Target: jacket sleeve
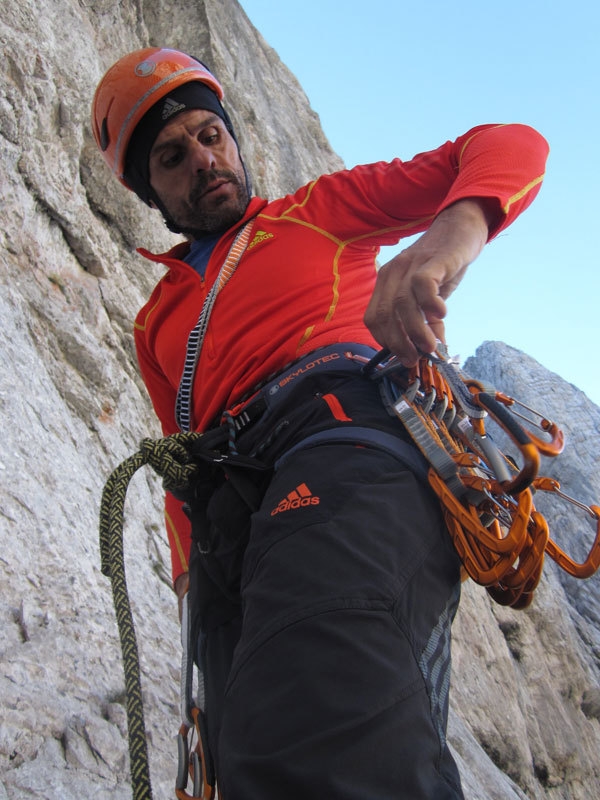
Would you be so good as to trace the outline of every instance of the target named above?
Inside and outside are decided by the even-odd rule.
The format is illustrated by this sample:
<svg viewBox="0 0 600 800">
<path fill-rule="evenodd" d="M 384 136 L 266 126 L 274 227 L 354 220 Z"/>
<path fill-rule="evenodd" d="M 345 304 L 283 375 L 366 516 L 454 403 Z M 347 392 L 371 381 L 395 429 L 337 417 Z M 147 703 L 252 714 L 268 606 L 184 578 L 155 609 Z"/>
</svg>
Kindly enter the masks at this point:
<svg viewBox="0 0 600 800">
<path fill-rule="evenodd" d="M 178 431 L 175 416 L 176 391 L 155 362 L 146 341 L 146 319 L 149 309 L 153 308 L 156 301 L 154 293 L 148 303 L 138 314 L 134 328 L 134 336 L 137 356 L 141 374 L 152 402 L 156 414 L 161 424 L 163 435 L 168 436 Z M 182 502 L 176 499 L 170 492 L 166 492 L 165 501 L 165 521 L 171 556 L 173 583 L 181 573 L 188 572 L 189 555 L 191 544 L 191 529 L 190 522 L 182 508 Z"/>
<path fill-rule="evenodd" d="M 505 125 L 483 126 L 473 129 L 456 141 L 452 148 L 452 159 L 455 164 L 456 176 L 445 198 L 437 209 L 438 213 L 458 200 L 470 197 L 482 197 L 494 199 L 498 202 L 500 214 L 498 226 L 489 234 L 491 239 L 509 225 L 529 206 L 537 194 L 543 181 L 546 161 L 549 150 L 547 142 L 537 131 L 527 125 Z"/>
<path fill-rule="evenodd" d="M 323 176 L 308 188 L 310 200 L 295 197 L 295 205 L 290 213 L 297 217 L 311 213 L 315 219 L 325 220 L 322 226 L 335 233 L 342 241 L 361 241 L 364 245 L 396 244 L 400 239 L 425 231 L 438 213 L 459 200 L 474 197 L 492 199 L 498 206 L 497 225 L 490 233 L 490 239 L 510 224 L 534 199 L 543 180 L 548 147 L 544 138 L 530 126 L 517 124 L 479 126 L 433 150 L 421 153 L 406 161 L 399 159 L 358 166 L 340 173 Z M 331 200 L 333 194 L 336 199 L 334 210 Z"/>
</svg>

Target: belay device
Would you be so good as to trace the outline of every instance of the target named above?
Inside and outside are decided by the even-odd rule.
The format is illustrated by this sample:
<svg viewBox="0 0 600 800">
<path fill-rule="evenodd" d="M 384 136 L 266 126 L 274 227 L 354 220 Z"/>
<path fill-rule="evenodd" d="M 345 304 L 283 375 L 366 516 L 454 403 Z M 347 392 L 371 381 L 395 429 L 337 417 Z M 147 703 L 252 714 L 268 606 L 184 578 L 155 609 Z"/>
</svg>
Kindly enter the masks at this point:
<svg viewBox="0 0 600 800">
<path fill-rule="evenodd" d="M 383 397 L 390 413 L 398 416 L 429 463 L 428 480 L 441 503 L 446 522 L 466 574 L 485 588 L 496 602 L 521 610 L 530 604 L 541 576 L 546 553 L 565 571 L 579 579 L 592 576 L 600 565 L 600 506 L 587 506 L 563 493 L 557 480 L 538 475 L 541 455 L 554 457 L 563 450 L 563 436 L 557 425 L 521 403 L 464 375 L 448 356 L 441 343 L 435 353 L 422 357 L 415 368 L 408 369 L 385 349 L 369 360 L 349 352 L 347 356 L 363 363 L 364 375 L 380 383 Z M 210 445 L 211 434 L 221 434 L 218 429 L 208 434 L 183 433 L 156 440 L 144 439 L 140 451 L 127 459 L 110 475 L 103 492 L 100 517 L 100 541 L 103 573 L 110 576 L 122 650 L 126 685 L 131 780 L 134 800 L 152 800 L 135 633 L 127 592 L 123 550 L 123 508 L 128 484 L 136 470 L 148 463 L 163 479 L 165 490 L 174 491 L 191 487 L 199 476 L 198 450 Z M 216 783 L 212 762 L 205 746 L 205 724 L 203 714 L 203 680 L 199 673 L 198 698 L 192 696 L 193 672 L 188 611 L 184 604 L 182 627 L 182 724 L 178 734 L 179 765 L 175 787 L 176 798 L 214 800 Z M 550 538 L 548 524 L 533 504 L 534 492 L 552 492 L 591 516 L 596 529 L 594 541 L 584 562 L 577 563 Z M 485 426 L 489 418 L 499 425 L 517 448 L 516 458 L 507 455 L 496 445 Z M 220 463 L 236 457 L 232 454 L 214 451 Z"/>
<path fill-rule="evenodd" d="M 381 351 L 363 367 L 368 376 L 381 382 L 382 393 L 389 410 L 398 416 L 429 463 L 429 482 L 440 500 L 448 528 L 467 575 L 486 588 L 491 597 L 500 604 L 522 609 L 530 604 L 542 573 L 545 552 L 572 577 L 588 578 L 600 567 L 600 507 L 585 505 L 563 493 L 557 480 L 539 476 L 540 455 L 555 457 L 563 451 L 564 437 L 557 425 L 518 401 L 465 375 L 448 356 L 445 345 L 439 343 L 435 353 L 422 357 L 415 368 L 409 370 L 387 351 Z M 552 492 L 586 512 L 594 521 L 596 534 L 587 558 L 578 564 L 550 538 L 548 524 L 533 504 L 533 494 L 540 491 Z M 489 417 L 507 434 L 518 451 L 517 459 L 504 454 L 494 442 L 485 426 Z"/>
</svg>

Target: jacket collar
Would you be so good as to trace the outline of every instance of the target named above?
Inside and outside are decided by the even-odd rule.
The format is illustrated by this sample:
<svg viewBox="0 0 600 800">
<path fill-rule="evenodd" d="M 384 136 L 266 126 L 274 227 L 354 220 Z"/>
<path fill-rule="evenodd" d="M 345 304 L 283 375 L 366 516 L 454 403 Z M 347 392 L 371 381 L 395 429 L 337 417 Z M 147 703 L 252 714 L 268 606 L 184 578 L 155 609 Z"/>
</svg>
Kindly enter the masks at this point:
<svg viewBox="0 0 600 800">
<path fill-rule="evenodd" d="M 137 252 L 149 260 L 157 263 L 161 263 L 170 268 L 183 260 L 188 253 L 190 248 L 190 244 L 187 240 L 178 243 L 166 252 L 156 254 L 144 248 L 137 248 Z M 242 226 L 251 218 L 256 215 L 267 205 L 268 201 L 258 197 L 253 197 L 250 201 L 242 218 L 233 226 L 224 232 L 222 238 L 227 237 L 233 237 Z"/>
</svg>

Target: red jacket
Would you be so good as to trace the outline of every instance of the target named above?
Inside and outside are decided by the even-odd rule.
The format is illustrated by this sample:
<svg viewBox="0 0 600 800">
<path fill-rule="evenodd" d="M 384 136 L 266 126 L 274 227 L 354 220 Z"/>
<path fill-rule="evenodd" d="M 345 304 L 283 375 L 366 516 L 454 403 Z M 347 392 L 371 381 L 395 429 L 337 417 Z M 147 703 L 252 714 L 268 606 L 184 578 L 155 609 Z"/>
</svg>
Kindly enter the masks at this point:
<svg viewBox="0 0 600 800">
<path fill-rule="evenodd" d="M 141 254 L 169 268 L 136 318 L 135 339 L 141 372 L 166 436 L 177 431 L 174 410 L 190 330 L 195 326 L 205 297 L 215 279 L 236 234 L 245 221 L 254 217 L 249 244 L 229 282 L 217 296 L 194 380 L 193 401 L 193 429 L 203 430 L 263 379 L 291 361 L 325 344 L 353 341 L 377 346 L 363 323 L 363 315 L 375 282 L 375 260 L 381 245 L 395 244 L 402 238 L 426 230 L 433 218 L 448 205 L 468 197 L 495 198 L 505 215 L 493 236 L 506 227 L 531 203 L 541 185 L 548 149 L 545 140 L 533 129 L 520 125 L 481 126 L 433 151 L 417 155 L 411 160 L 367 165 L 321 177 L 291 195 L 272 202 L 253 198 L 242 221 L 223 235 L 211 255 L 204 279 L 182 260 L 190 246 L 183 242 L 164 255 Z M 168 494 L 166 506 L 167 527 L 172 551 L 174 579 L 187 568 L 189 549 L 189 523 L 176 500 Z"/>
</svg>

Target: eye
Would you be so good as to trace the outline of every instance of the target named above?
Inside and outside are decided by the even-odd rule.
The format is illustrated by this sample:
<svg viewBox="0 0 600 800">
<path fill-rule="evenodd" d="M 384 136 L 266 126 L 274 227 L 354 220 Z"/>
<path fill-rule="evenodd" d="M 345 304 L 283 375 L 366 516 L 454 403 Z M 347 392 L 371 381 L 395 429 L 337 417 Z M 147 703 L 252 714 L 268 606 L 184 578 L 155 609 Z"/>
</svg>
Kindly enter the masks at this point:
<svg viewBox="0 0 600 800">
<path fill-rule="evenodd" d="M 174 149 L 163 152 L 160 160 L 161 166 L 168 169 L 173 168 L 177 166 L 181 163 L 183 156 L 183 152 L 179 149 Z"/>
<path fill-rule="evenodd" d="M 217 144 L 220 138 L 220 132 L 218 128 L 212 126 L 207 128 L 203 129 L 199 137 L 200 141 L 206 146 L 211 146 Z"/>
</svg>

